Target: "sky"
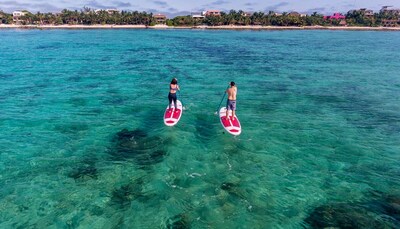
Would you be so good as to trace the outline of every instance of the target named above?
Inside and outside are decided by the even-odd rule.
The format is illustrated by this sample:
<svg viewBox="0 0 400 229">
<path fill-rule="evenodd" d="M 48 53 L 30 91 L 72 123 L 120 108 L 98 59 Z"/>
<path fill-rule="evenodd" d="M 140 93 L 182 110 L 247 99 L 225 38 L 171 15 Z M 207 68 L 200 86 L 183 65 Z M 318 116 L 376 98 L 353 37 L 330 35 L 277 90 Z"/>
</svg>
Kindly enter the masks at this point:
<svg viewBox="0 0 400 229">
<path fill-rule="evenodd" d="M 79 10 L 84 7 L 88 7 L 92 9 L 101 9 L 116 8 L 120 10 L 141 11 L 166 14 L 169 18 L 179 15 L 187 15 L 191 12 L 198 12 L 210 9 L 216 9 L 224 11 L 228 11 L 232 9 L 237 10 L 242 10 L 252 12 L 258 11 L 267 12 L 271 11 L 280 12 L 287 12 L 296 11 L 300 13 L 306 13 L 310 14 L 314 12 L 325 14 L 330 14 L 334 12 L 338 12 L 345 13 L 349 10 L 363 8 L 371 9 L 377 12 L 383 6 L 388 5 L 396 8 L 400 8 L 400 0 L 324 0 L 320 1 L 310 0 L 220 0 L 107 0 L 83 0 L 79 1 L 73 0 L 0 0 L 0 10 L 10 13 L 15 10 L 27 10 L 34 13 L 38 12 L 59 12 L 63 9 L 75 10 Z"/>
</svg>

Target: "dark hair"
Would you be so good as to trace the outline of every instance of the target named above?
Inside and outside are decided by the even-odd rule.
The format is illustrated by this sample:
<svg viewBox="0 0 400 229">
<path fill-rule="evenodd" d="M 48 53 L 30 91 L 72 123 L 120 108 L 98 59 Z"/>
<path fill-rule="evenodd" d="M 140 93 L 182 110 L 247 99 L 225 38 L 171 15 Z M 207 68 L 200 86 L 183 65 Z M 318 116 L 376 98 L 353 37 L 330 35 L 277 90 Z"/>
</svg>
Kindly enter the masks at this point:
<svg viewBox="0 0 400 229">
<path fill-rule="evenodd" d="M 171 84 L 175 84 L 173 85 L 177 84 L 177 79 L 175 78 L 173 78 L 171 82 Z"/>
<path fill-rule="evenodd" d="M 231 81 L 230 84 L 231 86 L 235 86 L 235 82 Z"/>
</svg>

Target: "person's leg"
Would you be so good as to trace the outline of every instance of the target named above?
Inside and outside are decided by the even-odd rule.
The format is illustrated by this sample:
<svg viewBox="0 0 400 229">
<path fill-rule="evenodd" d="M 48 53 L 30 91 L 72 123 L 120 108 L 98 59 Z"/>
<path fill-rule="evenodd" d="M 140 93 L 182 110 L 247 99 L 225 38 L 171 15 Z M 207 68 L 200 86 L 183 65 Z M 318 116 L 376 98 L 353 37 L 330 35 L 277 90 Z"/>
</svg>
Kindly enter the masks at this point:
<svg viewBox="0 0 400 229">
<path fill-rule="evenodd" d="M 226 109 L 226 120 L 229 120 L 229 115 L 228 117 L 229 113 L 229 100 L 227 100 Z"/>
<path fill-rule="evenodd" d="M 176 112 L 177 106 L 177 98 L 175 93 L 173 99 L 175 110 Z"/>
<path fill-rule="evenodd" d="M 232 103 L 232 120 L 236 119 L 234 118 L 235 116 L 236 105 L 236 101 L 235 101 L 233 102 Z"/>
<path fill-rule="evenodd" d="M 169 109 L 171 109 L 172 97 L 170 93 L 169 93 L 168 97 L 169 103 Z"/>
</svg>

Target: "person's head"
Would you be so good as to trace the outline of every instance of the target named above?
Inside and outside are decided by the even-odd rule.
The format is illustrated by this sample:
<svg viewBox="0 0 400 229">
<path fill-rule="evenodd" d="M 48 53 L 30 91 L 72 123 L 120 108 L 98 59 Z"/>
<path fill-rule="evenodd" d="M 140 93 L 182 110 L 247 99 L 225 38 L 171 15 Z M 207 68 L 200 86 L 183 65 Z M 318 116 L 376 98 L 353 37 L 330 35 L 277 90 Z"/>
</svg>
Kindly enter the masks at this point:
<svg viewBox="0 0 400 229">
<path fill-rule="evenodd" d="M 171 82 L 171 84 L 177 84 L 177 78 L 173 78 Z"/>
<path fill-rule="evenodd" d="M 230 84 L 231 87 L 235 86 L 235 82 L 231 81 Z"/>
</svg>

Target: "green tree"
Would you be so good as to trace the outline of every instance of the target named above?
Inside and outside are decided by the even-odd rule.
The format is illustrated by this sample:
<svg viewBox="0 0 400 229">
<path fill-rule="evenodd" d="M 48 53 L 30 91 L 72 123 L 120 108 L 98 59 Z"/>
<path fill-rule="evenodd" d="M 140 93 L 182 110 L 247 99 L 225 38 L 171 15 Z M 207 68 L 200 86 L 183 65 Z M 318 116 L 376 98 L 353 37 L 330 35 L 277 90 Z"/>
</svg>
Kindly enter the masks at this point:
<svg viewBox="0 0 400 229">
<path fill-rule="evenodd" d="M 13 19 L 12 14 L 9 14 L 2 11 L 0 11 L 0 24 L 11 24 L 13 23 Z"/>
</svg>

